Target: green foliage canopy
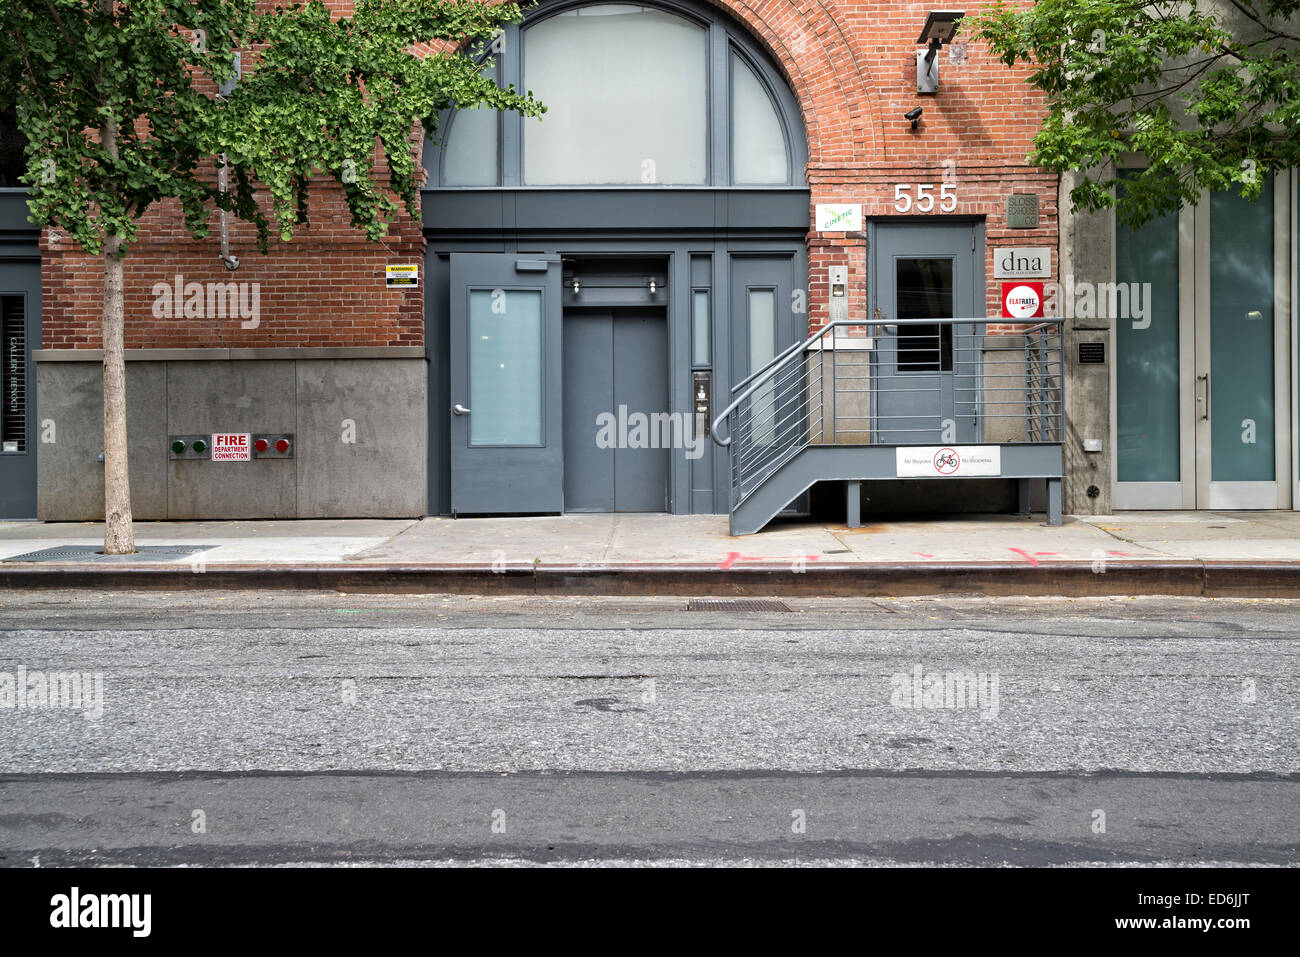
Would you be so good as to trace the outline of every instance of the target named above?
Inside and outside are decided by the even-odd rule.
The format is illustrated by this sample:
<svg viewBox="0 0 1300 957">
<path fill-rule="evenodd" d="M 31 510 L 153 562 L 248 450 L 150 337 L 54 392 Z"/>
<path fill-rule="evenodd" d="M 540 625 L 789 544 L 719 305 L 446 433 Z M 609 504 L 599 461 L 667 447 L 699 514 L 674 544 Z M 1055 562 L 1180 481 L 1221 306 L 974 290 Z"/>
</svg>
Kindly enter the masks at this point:
<svg viewBox="0 0 1300 957">
<path fill-rule="evenodd" d="M 418 222 L 420 173 L 411 143 L 416 128 L 436 136 L 438 112 L 453 107 L 486 106 L 538 116 L 545 108 L 530 95 L 498 87 L 477 61 L 506 23 L 520 18 L 518 4 L 491 5 L 480 0 L 359 0 L 351 17 L 334 19 L 321 2 L 258 11 L 252 0 L 0 0 L 0 78 L 0 107 L 13 106 L 26 141 L 27 183 L 33 222 L 60 227 L 92 254 L 101 252 L 106 237 L 118 236 L 125 248 L 136 239 L 139 216 L 159 200 L 178 200 L 191 234 L 206 237 L 213 204 L 257 225 L 259 244 L 265 251 L 274 228 L 285 241 L 306 218 L 310 181 L 325 174 L 342 183 L 354 225 L 376 240 L 404 207 Z M 241 51 L 243 76 L 225 98 L 216 96 L 218 87 L 235 79 L 234 52 Z M 213 170 L 223 154 L 232 180 L 228 191 L 219 191 Z M 269 196 L 269 214 L 259 203 L 259 187 Z M 448 52 L 417 53 L 420 44 Z M 381 158 L 388 164 L 386 177 L 375 168 Z"/>
<path fill-rule="evenodd" d="M 1223 0 L 1219 2 L 1141 2 L 1137 0 L 1040 0 L 1027 7 L 1012 7 L 999 0 L 967 25 L 1007 65 L 1030 64 L 1030 84 L 1046 93 L 1048 114 L 1036 136 L 1029 162 L 1059 172 L 1079 169 L 1084 175 L 1070 195 L 1075 209 L 1115 208 L 1120 221 L 1133 227 L 1198 200 L 1201 190 L 1237 189 L 1249 199 L 1260 196 L 1268 174 L 1300 163 L 1300 0 Z M 1150 165 L 1119 188 L 1118 170 L 1129 154 L 1140 154 Z"/>
</svg>

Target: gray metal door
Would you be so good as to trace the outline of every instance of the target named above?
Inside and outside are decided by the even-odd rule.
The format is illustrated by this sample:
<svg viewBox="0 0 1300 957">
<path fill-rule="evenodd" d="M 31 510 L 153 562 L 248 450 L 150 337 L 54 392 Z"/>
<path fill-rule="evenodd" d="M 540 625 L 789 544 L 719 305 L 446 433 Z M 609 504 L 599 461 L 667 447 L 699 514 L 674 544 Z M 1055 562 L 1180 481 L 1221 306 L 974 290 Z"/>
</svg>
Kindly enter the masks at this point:
<svg viewBox="0 0 1300 957">
<path fill-rule="evenodd" d="M 793 307 L 794 260 L 788 257 L 736 257 L 732 258 L 731 319 L 731 345 L 732 397 L 736 394 L 738 385 L 786 348 L 807 336 L 806 315 L 796 316 Z M 754 393 L 739 427 L 747 431 L 758 447 L 773 449 L 788 447 L 793 438 L 792 433 L 804 428 L 806 421 L 800 410 L 804 404 L 804 389 L 791 377 L 802 377 L 802 368 L 793 368 L 764 381 Z"/>
<path fill-rule="evenodd" d="M 564 511 L 587 512 L 638 512 L 667 510 L 670 447 L 683 436 L 674 430 L 669 416 L 668 359 L 666 315 L 658 308 L 620 308 L 567 311 L 564 323 Z"/>
<path fill-rule="evenodd" d="M 35 518 L 37 513 L 37 446 L 39 441 L 36 413 L 35 363 L 31 351 L 40 347 L 40 270 L 37 264 L 0 264 L 0 518 Z"/>
<path fill-rule="evenodd" d="M 978 443 L 978 388 L 980 375 L 982 323 L 919 323 L 915 320 L 969 318 L 983 313 L 982 284 L 976 272 L 975 225 L 882 224 L 875 227 L 869 316 L 883 324 L 875 327 L 876 334 L 872 376 L 873 442 L 879 444 Z"/>
<path fill-rule="evenodd" d="M 807 336 L 806 315 L 796 316 L 792 307 L 795 263 L 792 257 L 732 256 L 731 311 L 730 335 L 732 347 L 732 388 L 789 345 Z"/>
<path fill-rule="evenodd" d="M 563 457 L 561 375 L 561 332 L 560 263 L 508 254 L 452 254 L 451 261 L 450 341 L 451 345 L 450 384 L 451 505 L 453 514 L 558 513 L 563 509 Z"/>
<path fill-rule="evenodd" d="M 789 256 L 733 255 L 730 263 L 731 273 L 730 294 L 731 390 L 724 402 L 729 402 L 739 393 L 739 385 L 783 350 L 808 336 L 807 312 L 796 314 L 794 307 L 795 298 L 796 260 Z M 802 366 L 789 367 L 761 382 L 743 411 L 737 426 L 753 444 L 753 457 L 775 463 L 783 459 L 806 432 L 808 419 L 805 376 Z M 807 495 L 794 500 L 785 512 L 806 512 Z"/>
</svg>

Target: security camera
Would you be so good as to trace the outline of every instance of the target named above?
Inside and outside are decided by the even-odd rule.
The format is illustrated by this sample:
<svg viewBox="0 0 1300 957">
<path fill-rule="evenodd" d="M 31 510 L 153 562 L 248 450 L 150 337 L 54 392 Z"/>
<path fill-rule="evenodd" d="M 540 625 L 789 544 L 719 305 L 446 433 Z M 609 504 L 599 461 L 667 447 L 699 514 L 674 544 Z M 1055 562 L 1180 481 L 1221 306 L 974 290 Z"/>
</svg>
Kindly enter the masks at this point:
<svg viewBox="0 0 1300 957">
<path fill-rule="evenodd" d="M 904 117 L 911 122 L 911 128 L 916 129 L 918 125 L 918 122 L 923 113 L 923 107 L 917 107 L 904 114 Z"/>
</svg>

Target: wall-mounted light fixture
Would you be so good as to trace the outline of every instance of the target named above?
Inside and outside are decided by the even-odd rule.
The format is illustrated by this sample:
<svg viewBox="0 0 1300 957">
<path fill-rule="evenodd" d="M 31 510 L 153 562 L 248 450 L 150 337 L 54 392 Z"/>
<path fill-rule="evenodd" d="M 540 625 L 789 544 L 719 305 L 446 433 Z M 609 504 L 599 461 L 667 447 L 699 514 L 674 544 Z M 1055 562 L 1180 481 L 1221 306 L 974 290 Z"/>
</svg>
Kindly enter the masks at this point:
<svg viewBox="0 0 1300 957">
<path fill-rule="evenodd" d="M 943 45 L 952 42 L 965 15 L 965 11 L 942 10 L 929 12 L 923 29 L 916 43 L 925 45 L 926 49 L 917 52 L 917 93 L 922 94 L 936 94 L 939 86 L 939 75 L 937 55 Z"/>
<path fill-rule="evenodd" d="M 655 296 L 657 289 L 657 283 L 655 278 L 651 278 L 648 285 L 649 291 L 650 296 Z"/>
<path fill-rule="evenodd" d="M 571 286 L 573 295 L 576 296 L 580 294 L 581 290 L 581 283 L 579 277 L 575 275 L 572 279 L 572 283 Z"/>
</svg>

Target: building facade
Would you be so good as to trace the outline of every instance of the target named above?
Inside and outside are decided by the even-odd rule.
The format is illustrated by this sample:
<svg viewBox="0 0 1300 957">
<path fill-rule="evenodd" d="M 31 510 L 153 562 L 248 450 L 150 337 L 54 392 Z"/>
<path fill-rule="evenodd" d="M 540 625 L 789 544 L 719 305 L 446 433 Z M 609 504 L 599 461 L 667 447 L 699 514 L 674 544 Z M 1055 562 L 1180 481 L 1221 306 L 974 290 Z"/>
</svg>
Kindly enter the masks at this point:
<svg viewBox="0 0 1300 957">
<path fill-rule="evenodd" d="M 706 439 L 707 428 L 760 371 L 829 323 L 969 318 L 968 332 L 923 328 L 950 357 L 970 335 L 981 370 L 1003 349 L 1022 349 L 1026 323 L 1003 318 L 1005 283 L 1020 280 L 1073 292 L 1087 284 L 1152 284 L 1147 299 L 1064 313 L 1061 363 L 1053 374 L 1066 397 L 1060 435 L 1066 511 L 1101 515 L 1115 508 L 1292 508 L 1295 483 L 1295 178 L 1272 184 L 1269 219 L 1219 200 L 1130 237 L 1102 218 L 1061 216 L 1062 182 L 1025 162 L 1043 110 L 1036 90 L 960 33 L 927 61 L 919 39 L 931 8 L 917 3 L 659 0 L 634 5 L 541 0 L 496 43 L 495 78 L 534 92 L 550 109 L 541 120 L 474 110 L 442 117 L 440 142 L 424 144 L 423 222 L 400 221 L 383 244 L 366 243 L 328 182 L 315 191 L 309 229 L 261 257 L 246 227 L 231 231 L 239 268 L 228 272 L 211 243 L 189 241 L 176 209 L 153 210 L 126 264 L 130 468 L 137 519 L 303 518 L 631 511 L 725 514 L 735 500 L 733 452 Z M 102 517 L 102 415 L 98 342 L 100 264 L 50 229 L 39 235 L 26 224 L 22 190 L 0 187 L 0 279 L 6 349 L 0 516 L 83 521 Z M 867 508 L 991 510 L 1025 504 L 1025 475 L 1047 476 L 1038 468 L 990 473 L 944 489 L 897 477 L 864 490 Z M 859 346 L 873 376 L 953 372 L 952 361 Z M 193 442 L 227 433 L 269 442 L 246 461 L 217 461 Z M 842 479 L 827 475 L 786 507 L 817 509 L 841 500 Z M 888 410 L 874 394 L 855 416 L 880 431 Z M 750 391 L 751 414 L 777 418 L 778 400 Z M 842 366 L 855 350 L 852 331 L 833 345 Z M 1213 425 L 1201 426 L 1197 401 L 1214 409 Z M 417 266 L 415 287 L 392 278 Z"/>
</svg>

